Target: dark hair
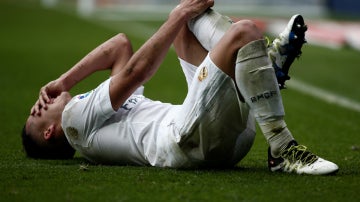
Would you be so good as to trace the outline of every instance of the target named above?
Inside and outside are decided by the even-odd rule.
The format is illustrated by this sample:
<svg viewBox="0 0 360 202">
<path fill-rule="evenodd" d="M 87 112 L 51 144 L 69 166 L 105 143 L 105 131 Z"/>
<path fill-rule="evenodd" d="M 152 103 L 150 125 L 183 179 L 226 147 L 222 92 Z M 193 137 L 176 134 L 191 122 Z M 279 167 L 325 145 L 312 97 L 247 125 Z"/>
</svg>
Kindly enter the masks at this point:
<svg viewBox="0 0 360 202">
<path fill-rule="evenodd" d="M 69 144 L 70 143 L 66 142 L 63 144 L 59 146 L 41 146 L 34 141 L 31 137 L 26 131 L 26 125 L 25 125 L 22 130 L 22 136 L 21 134 L 23 148 L 27 156 L 28 157 L 36 159 L 69 159 L 74 157 L 75 151 Z"/>
</svg>

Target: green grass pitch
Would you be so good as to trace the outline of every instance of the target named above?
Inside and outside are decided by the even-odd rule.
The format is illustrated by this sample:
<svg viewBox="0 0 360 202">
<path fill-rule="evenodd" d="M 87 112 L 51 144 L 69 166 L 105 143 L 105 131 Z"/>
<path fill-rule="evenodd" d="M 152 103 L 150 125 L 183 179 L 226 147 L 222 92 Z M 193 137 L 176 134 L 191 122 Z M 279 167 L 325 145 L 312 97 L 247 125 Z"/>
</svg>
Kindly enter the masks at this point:
<svg viewBox="0 0 360 202">
<path fill-rule="evenodd" d="M 18 1 L 2 0 L 0 4 L 0 116 L 0 201 L 360 201 L 359 189 L 360 181 L 360 123 L 360 113 L 333 105 L 290 89 L 283 91 L 283 97 L 287 114 L 286 119 L 289 127 L 299 142 L 308 146 L 313 152 L 338 164 L 341 170 L 334 176 L 304 176 L 270 173 L 266 166 L 266 142 L 259 132 L 252 150 L 237 168 L 225 170 L 181 170 L 146 167 L 89 165 L 85 160 L 78 156 L 72 160 L 63 161 L 26 159 L 23 154 L 20 139 L 20 132 L 31 107 L 35 100 L 40 87 L 69 68 L 90 50 L 116 33 L 114 29 L 110 29 L 66 13 L 43 9 L 36 3 L 28 3 L 34 1 Z M 304 49 L 302 58 L 295 63 L 291 73 L 295 77 L 309 83 L 360 102 L 360 89 L 358 85 L 360 70 L 359 52 L 349 49 L 333 50 L 307 45 Z M 146 93 L 149 97 L 167 102 L 180 103 L 186 92 L 185 81 L 179 68 L 174 51 L 170 52 L 158 74 L 146 86 Z M 101 81 L 107 77 L 107 73 L 101 73 L 92 76 L 72 91 L 73 94 L 84 92 L 94 87 Z M 125 33 L 130 24 L 114 22 L 110 25 Z M 138 48 L 143 41 L 139 36 L 129 34 L 129 38 L 133 41 L 134 49 Z M 143 23 L 155 29 L 160 23 Z"/>
</svg>

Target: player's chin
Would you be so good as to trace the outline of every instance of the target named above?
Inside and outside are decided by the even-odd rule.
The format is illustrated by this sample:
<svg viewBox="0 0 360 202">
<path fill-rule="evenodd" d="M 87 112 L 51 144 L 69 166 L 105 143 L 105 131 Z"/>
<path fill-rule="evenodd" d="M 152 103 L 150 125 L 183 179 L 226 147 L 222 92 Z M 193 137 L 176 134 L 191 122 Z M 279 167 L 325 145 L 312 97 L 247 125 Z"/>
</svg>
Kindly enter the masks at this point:
<svg viewBox="0 0 360 202">
<path fill-rule="evenodd" d="M 72 97 L 71 96 L 69 92 L 63 92 L 56 98 L 55 98 L 54 102 L 62 102 L 66 104 L 67 103 L 71 100 Z"/>
</svg>

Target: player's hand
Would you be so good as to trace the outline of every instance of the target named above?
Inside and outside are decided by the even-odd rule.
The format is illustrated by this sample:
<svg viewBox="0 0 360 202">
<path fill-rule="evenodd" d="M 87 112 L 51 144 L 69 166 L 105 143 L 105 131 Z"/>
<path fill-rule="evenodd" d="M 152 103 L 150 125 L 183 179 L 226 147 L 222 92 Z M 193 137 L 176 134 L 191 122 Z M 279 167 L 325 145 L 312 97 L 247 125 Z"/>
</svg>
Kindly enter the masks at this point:
<svg viewBox="0 0 360 202">
<path fill-rule="evenodd" d="M 188 19 L 191 19 L 201 14 L 206 10 L 214 5 L 214 0 L 181 0 L 180 3 L 177 8 L 181 8 L 185 13 L 186 11 Z"/>
<path fill-rule="evenodd" d="M 38 100 L 36 101 L 34 105 L 31 109 L 30 114 L 33 115 L 39 115 L 41 114 L 41 110 L 42 108 L 46 110 L 47 109 L 47 105 L 49 104 L 58 96 L 64 91 L 65 91 L 65 88 L 60 81 L 56 80 L 55 80 L 53 81 L 52 81 L 47 84 L 40 89 L 39 96 Z"/>
</svg>

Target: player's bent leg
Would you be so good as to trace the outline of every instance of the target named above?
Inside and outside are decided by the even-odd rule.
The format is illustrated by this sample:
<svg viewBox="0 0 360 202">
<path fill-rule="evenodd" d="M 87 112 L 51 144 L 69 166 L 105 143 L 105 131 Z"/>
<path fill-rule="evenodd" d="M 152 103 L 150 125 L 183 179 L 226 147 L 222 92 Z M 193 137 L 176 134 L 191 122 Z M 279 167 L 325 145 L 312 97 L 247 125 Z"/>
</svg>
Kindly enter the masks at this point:
<svg viewBox="0 0 360 202">
<path fill-rule="evenodd" d="M 197 70 L 190 86 L 188 94 L 184 102 L 174 113 L 176 115 L 173 123 L 176 138 L 179 146 L 189 159 L 193 165 L 215 167 L 226 167 L 233 166 L 243 158 L 251 148 L 255 135 L 255 127 L 247 105 L 238 101 L 238 94 L 233 80 L 216 66 L 211 60 L 208 55 L 204 61 Z"/>
<path fill-rule="evenodd" d="M 209 55 L 199 67 L 195 75 L 187 96 L 175 121 L 175 126 L 178 132 L 177 138 L 179 144 L 182 149 L 192 161 L 214 166 L 218 165 L 226 166 L 233 165 L 245 155 L 251 147 L 255 133 L 255 128 L 250 127 L 255 125 L 248 122 L 253 121 L 249 116 L 249 109 L 247 104 L 239 101 L 239 95 L 234 81 L 235 73 L 235 60 L 238 49 L 252 41 L 262 38 L 261 34 L 254 24 L 250 21 L 245 20 L 237 23 L 234 23 L 217 45 L 211 51 Z"/>
<path fill-rule="evenodd" d="M 281 97 L 272 65 L 268 57 L 267 52 L 266 42 L 263 38 L 261 32 L 254 23 L 248 20 L 243 20 L 233 24 L 220 41 L 210 53 L 211 58 L 218 67 L 235 80 L 240 93 L 254 113 L 255 118 L 259 124 L 262 131 L 270 145 L 274 153 L 278 154 L 293 138 L 283 119 L 284 111 Z"/>
<path fill-rule="evenodd" d="M 276 157 L 281 152 L 293 138 L 285 123 L 284 118 L 285 113 L 283 106 L 282 99 L 278 85 L 271 62 L 269 60 L 267 55 L 266 40 L 257 40 L 248 44 L 238 51 L 235 75 L 236 73 L 236 83 L 245 101 L 251 108 L 263 134 L 271 147 L 271 151 Z"/>
<path fill-rule="evenodd" d="M 269 157 L 269 168 L 273 171 L 278 171 L 320 175 L 335 173 L 338 169 L 337 165 L 321 158 L 308 151 L 305 146 L 299 145 L 295 142 L 283 119 L 284 115 L 284 111 L 281 97 L 272 65 L 267 56 L 266 43 L 263 39 L 246 44 L 239 52 L 237 56 L 236 77 L 236 81 L 241 93 L 248 104 L 253 111 L 256 119 L 262 131 L 270 146 L 268 151 Z"/>
</svg>

